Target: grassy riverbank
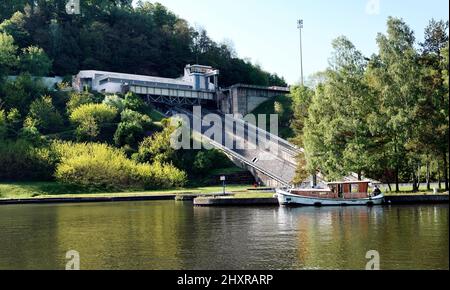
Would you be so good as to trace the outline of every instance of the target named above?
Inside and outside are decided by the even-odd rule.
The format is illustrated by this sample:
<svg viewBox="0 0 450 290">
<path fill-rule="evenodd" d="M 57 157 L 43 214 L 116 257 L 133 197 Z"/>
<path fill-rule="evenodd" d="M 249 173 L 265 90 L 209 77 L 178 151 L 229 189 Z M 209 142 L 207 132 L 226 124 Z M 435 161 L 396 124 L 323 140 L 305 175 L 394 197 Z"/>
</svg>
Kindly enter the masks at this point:
<svg viewBox="0 0 450 290">
<path fill-rule="evenodd" d="M 207 194 L 219 193 L 222 192 L 222 187 L 218 186 L 186 188 L 171 190 L 156 190 L 141 192 L 87 192 L 85 189 L 73 186 L 52 182 L 22 182 L 18 183 L 0 183 L 0 199 L 14 199 L 37 198 L 72 198 L 95 197 L 119 197 L 142 196 L 154 196 L 180 194 L 194 194 L 198 193 Z M 230 185 L 226 187 L 226 191 L 234 194 L 239 197 L 258 196 L 270 197 L 274 194 L 272 193 L 250 192 L 246 190 L 252 186 L 250 185 Z"/>
<path fill-rule="evenodd" d="M 222 186 L 216 186 L 185 188 L 170 190 L 156 190 L 137 192 L 102 192 L 88 191 L 82 188 L 74 186 L 61 184 L 56 182 L 20 182 L 18 183 L 0 183 L 0 199 L 15 199 L 38 198 L 74 198 L 97 197 L 125 197 L 148 196 L 152 196 L 188 194 L 212 194 L 222 192 Z M 269 192 L 249 190 L 253 185 L 228 185 L 226 191 L 234 194 L 234 198 L 271 198 L 274 192 Z M 402 195 L 433 195 L 433 192 L 424 190 L 419 192 L 413 193 L 411 189 L 404 187 L 400 193 L 389 192 L 385 195 L 391 196 Z M 439 194 L 449 194 L 441 191 Z"/>
</svg>

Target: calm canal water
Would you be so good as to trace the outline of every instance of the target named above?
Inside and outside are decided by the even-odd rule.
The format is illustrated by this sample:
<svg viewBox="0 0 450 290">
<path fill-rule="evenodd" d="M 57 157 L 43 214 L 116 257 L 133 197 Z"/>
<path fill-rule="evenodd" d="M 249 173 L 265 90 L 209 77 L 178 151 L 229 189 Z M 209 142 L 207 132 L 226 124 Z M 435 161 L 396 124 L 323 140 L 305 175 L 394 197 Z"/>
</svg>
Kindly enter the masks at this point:
<svg viewBox="0 0 450 290">
<path fill-rule="evenodd" d="M 259 269 L 364 269 L 367 261 L 365 257 L 368 250 L 377 250 L 381 255 L 381 269 L 449 269 L 449 205 L 334 208 L 298 208 L 294 209 L 273 207 L 251 208 L 195 208 L 189 203 L 179 203 L 171 201 L 152 202 L 134 202 L 94 204 L 30 205 L 12 205 L 0 207 L 0 269 L 64 269 L 67 261 L 65 257 L 67 251 L 76 249 L 81 255 L 81 269 Z"/>
</svg>

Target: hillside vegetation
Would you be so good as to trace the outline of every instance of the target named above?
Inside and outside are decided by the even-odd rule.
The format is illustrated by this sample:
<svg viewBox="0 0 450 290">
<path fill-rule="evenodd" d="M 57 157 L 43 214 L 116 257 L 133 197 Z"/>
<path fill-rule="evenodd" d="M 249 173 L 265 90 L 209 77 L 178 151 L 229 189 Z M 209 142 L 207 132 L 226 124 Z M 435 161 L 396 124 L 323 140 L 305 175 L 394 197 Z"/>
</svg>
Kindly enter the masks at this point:
<svg viewBox="0 0 450 290">
<path fill-rule="evenodd" d="M 44 66 L 34 66 L 31 74 L 45 75 L 48 70 L 51 75 L 66 76 L 75 74 L 82 69 L 90 69 L 168 77 L 178 77 L 182 74 L 185 65 L 196 63 L 213 66 L 221 71 L 221 86 L 227 86 L 237 83 L 260 85 L 285 85 L 285 81 L 276 75 L 263 71 L 260 67 L 238 57 L 231 43 L 217 43 L 208 37 L 206 29 L 194 29 L 188 22 L 178 17 L 161 4 L 139 1 L 134 8 L 131 0 L 81 0 L 81 15 L 70 15 L 66 13 L 66 0 L 16 0 L 14 1 L 0 1 L 0 31 L 13 36 L 18 51 L 42 49 L 48 56 L 50 61 L 46 61 Z M 10 71 L 16 75 L 24 71 L 22 67 Z"/>
</svg>

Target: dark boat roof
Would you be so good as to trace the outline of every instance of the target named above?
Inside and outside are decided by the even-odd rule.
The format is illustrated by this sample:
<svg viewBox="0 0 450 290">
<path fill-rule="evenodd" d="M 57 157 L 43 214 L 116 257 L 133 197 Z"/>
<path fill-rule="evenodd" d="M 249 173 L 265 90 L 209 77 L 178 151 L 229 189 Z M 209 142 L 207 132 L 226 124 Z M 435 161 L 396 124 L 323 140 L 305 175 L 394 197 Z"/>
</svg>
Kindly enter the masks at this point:
<svg viewBox="0 0 450 290">
<path fill-rule="evenodd" d="M 348 184 L 365 184 L 374 183 L 374 184 L 377 182 L 369 181 L 343 181 L 341 182 L 331 182 L 327 183 L 327 185 L 331 185 Z"/>
</svg>

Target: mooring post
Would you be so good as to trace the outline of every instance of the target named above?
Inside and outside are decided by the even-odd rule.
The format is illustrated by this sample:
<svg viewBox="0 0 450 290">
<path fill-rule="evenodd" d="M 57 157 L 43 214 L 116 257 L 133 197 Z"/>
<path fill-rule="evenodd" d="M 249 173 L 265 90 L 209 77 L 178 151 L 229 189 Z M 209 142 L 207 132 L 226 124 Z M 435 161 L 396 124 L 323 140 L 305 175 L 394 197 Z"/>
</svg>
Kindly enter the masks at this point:
<svg viewBox="0 0 450 290">
<path fill-rule="evenodd" d="M 226 185 L 225 180 L 226 182 L 226 176 L 221 176 L 220 179 L 223 183 L 223 195 L 226 195 Z"/>
</svg>

